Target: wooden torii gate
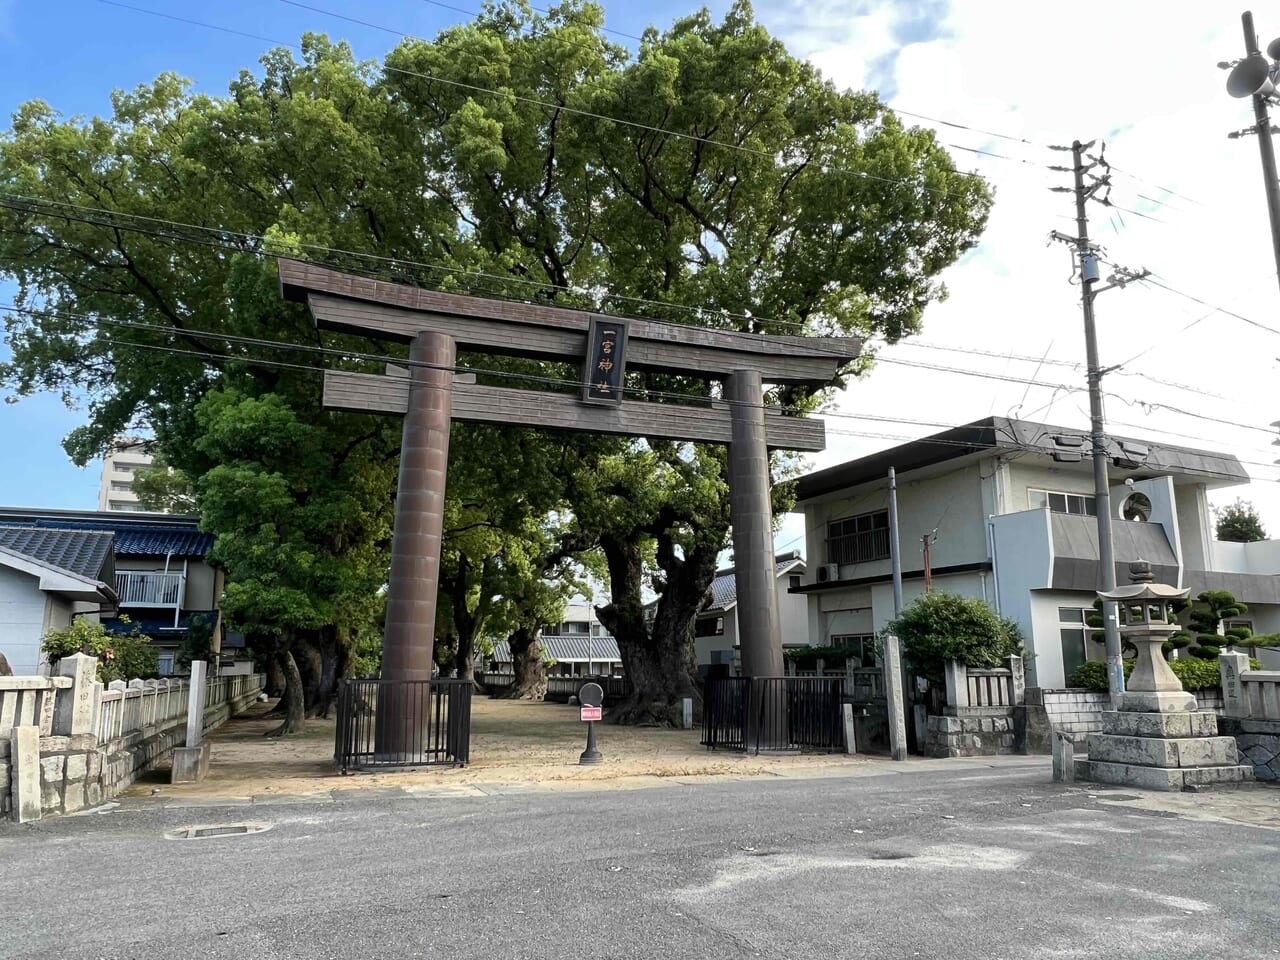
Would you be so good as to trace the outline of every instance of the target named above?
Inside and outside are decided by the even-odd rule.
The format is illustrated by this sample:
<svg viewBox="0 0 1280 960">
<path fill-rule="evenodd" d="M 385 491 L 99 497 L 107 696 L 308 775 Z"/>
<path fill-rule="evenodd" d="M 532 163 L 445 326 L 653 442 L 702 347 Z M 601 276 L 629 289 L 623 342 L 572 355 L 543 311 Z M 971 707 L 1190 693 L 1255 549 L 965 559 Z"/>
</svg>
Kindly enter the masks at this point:
<svg viewBox="0 0 1280 960">
<path fill-rule="evenodd" d="M 551 306 L 450 294 L 346 274 L 303 262 L 279 260 L 281 291 L 286 299 L 307 304 L 319 328 L 408 343 L 411 349 L 407 377 L 326 370 L 323 403 L 330 409 L 404 416 L 381 673 L 385 680 L 429 680 L 431 675 L 450 422 L 454 420 L 727 444 L 739 634 L 743 674 L 752 678 L 784 675 L 776 593 L 768 450 L 820 451 L 825 445 L 823 421 L 782 415 L 764 404 L 763 384 L 824 385 L 861 352 L 860 338 L 812 338 L 741 333 L 640 318 L 625 318 Z M 453 375 L 458 348 L 487 353 L 584 364 L 580 396 L 472 383 Z M 623 385 L 627 368 L 723 381 L 723 401 L 682 405 L 625 399 Z"/>
</svg>

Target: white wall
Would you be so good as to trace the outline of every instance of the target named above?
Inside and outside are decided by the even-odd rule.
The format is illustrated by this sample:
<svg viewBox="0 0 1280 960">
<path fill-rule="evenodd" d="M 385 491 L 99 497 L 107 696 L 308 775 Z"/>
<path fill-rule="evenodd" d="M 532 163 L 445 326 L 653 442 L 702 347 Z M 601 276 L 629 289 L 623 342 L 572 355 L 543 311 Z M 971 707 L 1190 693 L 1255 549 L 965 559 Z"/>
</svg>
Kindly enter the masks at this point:
<svg viewBox="0 0 1280 960">
<path fill-rule="evenodd" d="M 1033 675 L 1036 686 L 1049 689 L 1059 689 L 1066 686 L 1066 680 L 1061 638 L 1062 625 L 1058 612 L 1059 607 L 1089 608 L 1097 595 L 1090 591 L 1058 591 L 1038 590 L 1029 593 L 1029 610 L 1032 630 L 1027 633 L 1027 646 L 1034 655 L 1028 681 L 1029 686 Z M 1089 660 L 1105 659 L 1105 650 L 1090 639 L 1086 639 L 1086 655 Z"/>
<path fill-rule="evenodd" d="M 1091 465 L 1087 462 L 1077 464 L 1045 465 L 1026 460 L 1014 460 L 1009 463 L 1010 483 L 1010 498 L 1005 512 L 1014 513 L 1030 509 L 1032 505 L 1028 498 L 1028 490 L 1033 488 L 1059 492 L 1093 495 L 1094 489 Z"/>
<path fill-rule="evenodd" d="M 777 577 L 777 593 L 781 638 L 784 645 L 801 645 L 809 643 L 808 610 L 808 601 L 806 595 L 789 593 L 791 573 Z M 801 575 L 803 580 L 803 574 L 798 569 L 792 572 Z"/>
<path fill-rule="evenodd" d="M 902 566 L 906 572 L 923 568 L 921 537 L 937 528 L 937 539 L 931 549 L 931 564 L 933 568 L 980 561 L 987 557 L 984 518 L 983 478 L 990 474 L 990 463 L 985 461 L 972 463 L 942 475 L 918 480 L 898 479 L 898 504 Z M 850 496 L 839 496 L 805 504 L 808 583 L 816 582 L 816 570 L 826 562 L 827 522 L 888 509 L 887 480 L 875 487 Z M 841 579 L 886 576 L 891 573 L 891 560 L 884 560 L 841 566 Z"/>
<path fill-rule="evenodd" d="M 52 596 L 46 604 L 47 594 L 40 590 L 37 577 L 0 566 L 0 652 L 4 653 L 15 675 L 37 676 L 42 658 L 40 645 L 47 627 L 58 628 L 66 625 L 70 618 L 70 604 Z"/>
<path fill-rule="evenodd" d="M 1268 540 L 1251 543 L 1216 541 L 1212 541 L 1213 570 L 1234 573 L 1246 573 L 1262 575 L 1273 575 L 1280 574 L 1280 540 Z"/>
<path fill-rule="evenodd" d="M 1184 568 L 1195 570 L 1218 569 L 1212 553 L 1212 534 L 1207 496 L 1204 484 L 1188 484 L 1175 487 L 1175 494 Z"/>
</svg>

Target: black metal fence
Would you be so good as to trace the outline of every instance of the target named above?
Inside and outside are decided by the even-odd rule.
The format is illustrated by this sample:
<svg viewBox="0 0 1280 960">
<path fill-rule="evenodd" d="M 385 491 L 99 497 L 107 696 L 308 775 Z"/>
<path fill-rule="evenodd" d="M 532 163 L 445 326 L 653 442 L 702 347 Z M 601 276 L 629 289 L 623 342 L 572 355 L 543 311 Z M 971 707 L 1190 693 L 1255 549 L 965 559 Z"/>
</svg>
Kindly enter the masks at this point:
<svg viewBox="0 0 1280 960">
<path fill-rule="evenodd" d="M 401 767 L 431 765 L 465 766 L 468 761 L 473 683 L 469 680 L 437 679 L 429 681 L 387 681 L 375 679 L 344 680 L 339 690 L 335 749 L 335 762 L 342 773 L 375 767 Z"/>
<path fill-rule="evenodd" d="M 811 678 L 789 677 L 763 678 L 707 678 L 704 687 L 702 743 L 710 749 L 724 748 L 758 753 L 762 750 L 813 750 L 840 751 L 846 748 L 842 714 L 843 678 Z"/>
</svg>

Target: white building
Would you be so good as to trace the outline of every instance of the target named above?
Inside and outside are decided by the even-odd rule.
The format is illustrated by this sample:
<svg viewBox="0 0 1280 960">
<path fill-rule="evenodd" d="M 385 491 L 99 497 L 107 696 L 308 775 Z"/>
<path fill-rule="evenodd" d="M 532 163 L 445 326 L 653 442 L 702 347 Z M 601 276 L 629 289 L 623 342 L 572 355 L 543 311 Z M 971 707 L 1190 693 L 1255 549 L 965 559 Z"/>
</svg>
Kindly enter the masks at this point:
<svg viewBox="0 0 1280 960">
<path fill-rule="evenodd" d="M 101 475 L 98 507 L 99 511 L 124 512 L 142 512 L 148 510 L 140 502 L 133 488 L 133 479 L 137 471 L 151 467 L 154 459 L 147 451 L 146 441 L 125 438 L 111 448 L 104 458 Z"/>
<path fill-rule="evenodd" d="M 695 641 L 696 661 L 701 673 L 715 667 L 731 673 L 740 656 L 736 617 L 737 609 L 735 572 L 733 568 L 718 570 L 711 584 L 711 603 L 699 613 L 695 623 Z M 807 626 L 808 603 L 803 595 L 790 592 L 803 587 L 806 563 L 797 551 L 775 556 L 775 578 L 781 635 L 784 647 L 805 646 L 810 640 Z"/>
<path fill-rule="evenodd" d="M 115 579 L 112 546 L 113 536 L 110 532 L 75 530 L 45 530 L 0 524 L 0 649 L 13 673 L 22 677 L 47 672 L 47 664 L 40 645 L 49 631 L 65 629 L 76 615 L 98 620 L 100 613 L 113 616 L 118 598 L 111 582 Z"/>
<path fill-rule="evenodd" d="M 1078 663 L 1103 657 L 1102 645 L 1086 638 L 1084 619 L 1093 602 L 1097 579 L 1096 514 L 1088 439 L 1079 431 L 996 417 L 986 419 L 806 476 L 799 481 L 797 511 L 804 512 L 809 575 L 796 591 L 807 597 L 808 641 L 815 645 L 845 644 L 873 638 L 893 617 L 888 518 L 888 468 L 896 468 L 905 603 L 924 592 L 923 538 L 928 537 L 933 588 L 981 598 L 1022 627 L 1028 647 L 1028 685 L 1062 687 Z M 1207 491 L 1248 482 L 1248 475 L 1234 456 L 1114 437 L 1109 443 L 1115 555 L 1119 583 L 1127 582 L 1127 563 L 1138 558 L 1152 562 L 1157 579 L 1193 590 L 1227 589 L 1251 608 L 1243 623 L 1259 634 L 1280 632 L 1280 541 L 1240 544 L 1215 542 Z"/>
<path fill-rule="evenodd" d="M 601 676 L 620 675 L 622 671 L 621 657 L 616 641 L 599 621 L 591 603 L 572 603 L 567 605 L 561 621 L 545 628 L 540 638 L 544 657 L 551 661 L 548 671 L 548 675 Z M 510 650 L 506 640 L 494 641 L 493 653 L 488 659 L 493 670 L 502 673 L 510 672 L 512 665 Z"/>
</svg>

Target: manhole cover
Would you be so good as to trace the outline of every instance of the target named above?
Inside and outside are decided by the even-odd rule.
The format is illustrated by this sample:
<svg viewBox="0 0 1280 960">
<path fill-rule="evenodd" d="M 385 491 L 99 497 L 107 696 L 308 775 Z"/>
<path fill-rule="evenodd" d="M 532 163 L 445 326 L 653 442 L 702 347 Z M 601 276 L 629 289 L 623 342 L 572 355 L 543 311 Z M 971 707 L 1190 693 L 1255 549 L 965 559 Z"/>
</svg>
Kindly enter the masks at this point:
<svg viewBox="0 0 1280 960">
<path fill-rule="evenodd" d="M 208 825 L 196 825 L 179 828 L 166 833 L 166 838 L 183 840 L 188 839 L 202 839 L 218 837 L 239 836 L 263 832 L 271 828 L 271 824 L 259 823 L 242 823 L 240 824 Z"/>
</svg>

